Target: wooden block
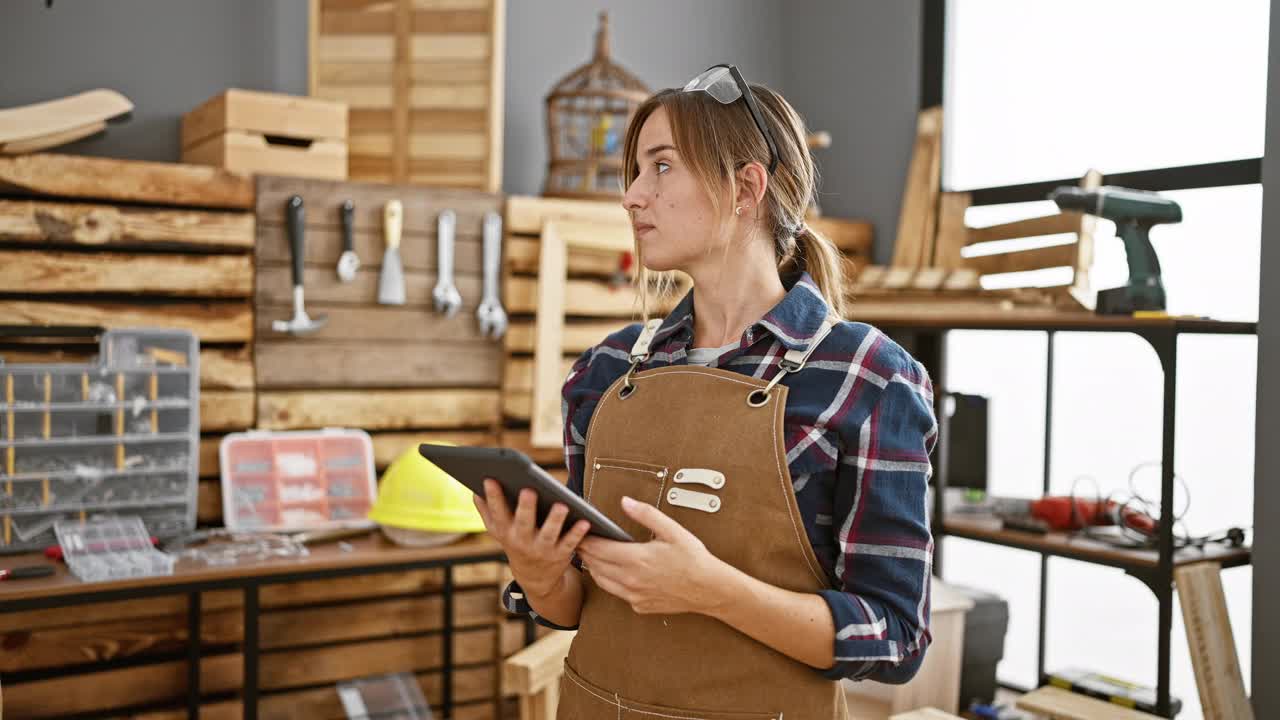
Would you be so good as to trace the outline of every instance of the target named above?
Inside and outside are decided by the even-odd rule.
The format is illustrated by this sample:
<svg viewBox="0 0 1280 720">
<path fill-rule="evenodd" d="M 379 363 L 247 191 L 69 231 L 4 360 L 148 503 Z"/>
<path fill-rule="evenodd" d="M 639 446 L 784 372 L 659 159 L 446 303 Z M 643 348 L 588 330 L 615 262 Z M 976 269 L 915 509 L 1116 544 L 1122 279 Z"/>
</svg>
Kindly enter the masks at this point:
<svg viewBox="0 0 1280 720">
<path fill-rule="evenodd" d="M 240 213 L 122 207 L 98 204 L 0 199 L 0 241 L 46 245 L 75 245 L 113 247 L 188 247 L 201 250 L 251 250 L 254 246 L 254 217 L 249 213 Z"/>
<path fill-rule="evenodd" d="M 627 319 L 615 319 L 611 320 L 566 320 L 561 339 L 562 353 L 577 355 L 605 340 L 607 336 L 622 329 L 632 322 Z M 516 319 L 512 322 L 504 339 L 507 353 L 532 353 L 534 349 L 534 325 L 532 321 Z"/>
<path fill-rule="evenodd" d="M 931 291 L 935 291 L 941 288 L 944 281 L 949 274 L 948 270 L 944 268 L 929 267 L 920 269 L 916 274 L 912 280 L 911 287 L 915 289 Z"/>
<path fill-rule="evenodd" d="M 201 303 L 136 304 L 117 302 L 75 302 L 0 300 L 0 324 L 48 326 L 53 325 L 93 326 L 108 328 L 150 327 L 186 329 L 195 333 L 202 343 L 227 342 L 247 342 L 252 336 L 252 314 L 248 303 L 240 301 L 224 301 Z"/>
<path fill-rule="evenodd" d="M 917 271 L 916 267 L 895 267 L 889 267 L 884 276 L 882 287 L 893 290 L 903 289 L 910 287 Z"/>
<path fill-rule="evenodd" d="M 262 389 L 322 388 L 329 387 L 353 388 L 498 387 L 501 381 L 502 350 L 500 344 L 483 340 L 466 342 L 450 339 L 444 343 L 440 341 L 370 345 L 363 341 L 330 340 L 325 342 L 296 343 L 289 340 L 260 342 L 255 346 L 258 387 Z"/>
<path fill-rule="evenodd" d="M 165 701 L 177 702 L 185 692 L 188 670 L 186 661 L 169 662 L 58 678 L 6 686 L 4 696 L 5 709 L 12 717 L 43 718 L 76 713 L 102 713 L 111 708 L 127 707 Z M 200 682 L 202 692 L 217 693 L 233 691 L 242 687 L 243 658 L 239 653 L 204 656 L 200 664 Z"/>
<path fill-rule="evenodd" d="M 968 268 L 961 268 L 951 270 L 943 284 L 942 289 L 948 291 L 975 291 L 981 288 L 978 272 Z"/>
<path fill-rule="evenodd" d="M 1063 212 L 1053 215 L 1043 216 L 983 227 L 970 228 L 968 235 L 968 245 L 974 245 L 990 241 L 1037 237 L 1056 234 L 1075 233 L 1080 226 L 1080 212 Z"/>
<path fill-rule="evenodd" d="M 564 663 L 576 632 L 556 632 L 538 640 L 529 646 L 511 656 L 503 663 L 502 688 L 504 693 L 513 693 L 519 695 L 528 695 L 540 692 L 554 683 L 558 683 L 563 671 Z"/>
<path fill-rule="evenodd" d="M 0 286 L 28 293 L 121 293 L 220 298 L 248 297 L 253 286 L 252 259 L 247 255 L 205 255 L 97 253 L 16 250 L 0 252 Z"/>
<path fill-rule="evenodd" d="M 228 131 L 183 149 L 182 156 L 183 162 L 209 165 L 247 174 L 265 173 L 314 178 L 347 179 L 347 144 L 345 140 L 314 140 L 304 147 L 277 141 L 268 135 L 238 131 Z"/>
<path fill-rule="evenodd" d="M 345 140 L 347 136 L 347 109 L 344 105 L 312 98 L 284 94 L 253 91 L 232 88 L 216 95 L 183 116 L 181 130 L 181 144 L 184 150 L 230 130 L 249 134 L 282 136 L 302 140 Z"/>
<path fill-rule="evenodd" d="M 406 451 L 416 452 L 416 447 L 423 443 L 439 443 L 463 446 L 493 446 L 499 444 L 494 433 L 483 431 L 442 431 L 438 432 L 381 432 L 372 434 L 375 468 L 385 468 Z"/>
<path fill-rule="evenodd" d="M 1057 687 L 1045 686 L 1019 697 L 1016 702 L 1016 706 L 1021 709 L 1047 716 L 1051 720 L 1155 720 L 1156 716 L 1112 703 L 1079 694 Z"/>
<path fill-rule="evenodd" d="M 583 200 L 555 199 L 529 196 L 511 196 L 507 199 L 506 214 L 506 232 L 515 234 L 540 235 L 544 224 L 550 220 L 564 220 L 599 223 L 630 227 L 630 218 L 618 202 Z"/>
<path fill-rule="evenodd" d="M 865 220 L 850 220 L 824 216 L 822 217 L 806 219 L 806 224 L 831 240 L 846 256 L 869 257 L 872 249 L 874 230 L 873 224 Z"/>
<path fill-rule="evenodd" d="M 0 188 L 7 193 L 16 192 L 76 199 L 85 199 L 205 208 L 252 209 L 254 200 L 254 184 L 248 176 L 219 169 L 189 165 L 54 154 L 36 154 L 11 157 L 0 157 Z"/>
<path fill-rule="evenodd" d="M 1178 566 L 1174 571 L 1174 578 L 1181 607 L 1201 706 L 1206 720 L 1253 720 L 1254 712 L 1246 692 L 1221 580 L 1221 565 L 1216 562 L 1204 562 Z"/>
<path fill-rule="evenodd" d="M 893 267 L 915 268 L 932 264 L 933 242 L 937 216 L 937 200 L 940 189 L 941 142 L 943 115 L 941 105 L 919 111 L 917 132 L 906 180 L 892 262 Z"/>
<path fill-rule="evenodd" d="M 200 393 L 200 429 L 205 432 L 212 431 L 241 430 L 254 427 L 254 391 L 208 391 Z"/>
<path fill-rule="evenodd" d="M 265 429 L 291 429 L 345 426 L 360 427 L 370 430 L 393 429 L 438 429 L 468 427 L 479 428 L 492 427 L 498 419 L 499 393 L 493 390 L 448 389 L 440 390 L 294 392 L 280 391 L 258 393 L 258 425 Z"/>
<path fill-rule="evenodd" d="M 982 275 L 1026 271 L 1065 266 L 1075 268 L 1078 247 L 1073 243 L 969 257 L 963 259 L 964 265 Z"/>
</svg>

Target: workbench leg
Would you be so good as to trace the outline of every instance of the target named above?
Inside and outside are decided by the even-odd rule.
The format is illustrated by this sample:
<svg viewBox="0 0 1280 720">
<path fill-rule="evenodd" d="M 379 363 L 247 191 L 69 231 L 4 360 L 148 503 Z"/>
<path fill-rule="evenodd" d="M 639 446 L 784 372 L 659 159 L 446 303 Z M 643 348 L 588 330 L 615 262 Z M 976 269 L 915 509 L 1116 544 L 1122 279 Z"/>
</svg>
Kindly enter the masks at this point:
<svg viewBox="0 0 1280 720">
<path fill-rule="evenodd" d="M 202 636 L 202 610 L 201 601 L 202 597 L 200 592 L 190 592 L 188 596 L 188 652 L 187 715 L 190 720 L 199 720 L 201 689 L 201 677 L 200 673 Z"/>
<path fill-rule="evenodd" d="M 1046 378 L 1042 490 L 1042 496 L 1046 497 L 1050 495 L 1053 427 L 1055 331 L 1047 331 L 1046 342 Z M 1047 637 L 1047 611 L 1049 556 L 1041 553 L 1040 557 L 1037 662 L 1036 684 L 1042 682 L 1045 675 L 1045 668 Z"/>
<path fill-rule="evenodd" d="M 442 664 L 441 715 L 447 720 L 453 717 L 453 667 L 454 657 L 453 648 L 454 630 L 453 563 L 449 563 L 444 566 L 444 576 L 442 590 L 443 597 L 442 648 Z"/>
<path fill-rule="evenodd" d="M 1173 526 L 1175 522 L 1174 491 L 1177 386 L 1178 336 L 1172 330 L 1159 333 L 1151 340 L 1163 369 L 1163 398 L 1160 524 L 1158 532 L 1158 560 L 1156 593 L 1159 605 L 1157 687 L 1156 715 L 1170 718 L 1170 666 L 1173 589 Z"/>
<path fill-rule="evenodd" d="M 243 720 L 256 720 L 258 713 L 258 687 L 259 675 L 258 671 L 259 657 L 259 588 L 256 583 L 252 583 L 244 588 L 244 594 L 243 683 Z"/>
</svg>

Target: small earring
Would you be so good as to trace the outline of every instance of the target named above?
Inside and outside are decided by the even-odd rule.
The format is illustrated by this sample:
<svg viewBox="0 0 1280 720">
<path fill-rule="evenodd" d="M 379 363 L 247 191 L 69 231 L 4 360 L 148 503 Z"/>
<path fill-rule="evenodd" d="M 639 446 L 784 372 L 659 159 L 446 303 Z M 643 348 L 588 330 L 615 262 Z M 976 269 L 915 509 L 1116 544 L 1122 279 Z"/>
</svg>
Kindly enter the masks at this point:
<svg viewBox="0 0 1280 720">
<path fill-rule="evenodd" d="M 743 206 L 737 206 L 735 210 L 735 215 L 741 216 L 743 210 Z"/>
</svg>

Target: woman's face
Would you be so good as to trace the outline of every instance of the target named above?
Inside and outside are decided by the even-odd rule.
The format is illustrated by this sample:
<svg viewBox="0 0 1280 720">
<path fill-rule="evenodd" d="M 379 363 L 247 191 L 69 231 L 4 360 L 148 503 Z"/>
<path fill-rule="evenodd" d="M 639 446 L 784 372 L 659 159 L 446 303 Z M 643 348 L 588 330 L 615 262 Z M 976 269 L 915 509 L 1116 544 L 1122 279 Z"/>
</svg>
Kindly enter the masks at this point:
<svg viewBox="0 0 1280 720">
<path fill-rule="evenodd" d="M 709 199 L 675 148 L 671 129 L 665 109 L 658 107 L 646 120 L 639 133 L 636 162 L 639 173 L 624 195 L 623 204 L 631 216 L 634 231 L 645 266 L 652 271 L 685 270 L 721 243 L 715 239 L 718 223 Z"/>
</svg>

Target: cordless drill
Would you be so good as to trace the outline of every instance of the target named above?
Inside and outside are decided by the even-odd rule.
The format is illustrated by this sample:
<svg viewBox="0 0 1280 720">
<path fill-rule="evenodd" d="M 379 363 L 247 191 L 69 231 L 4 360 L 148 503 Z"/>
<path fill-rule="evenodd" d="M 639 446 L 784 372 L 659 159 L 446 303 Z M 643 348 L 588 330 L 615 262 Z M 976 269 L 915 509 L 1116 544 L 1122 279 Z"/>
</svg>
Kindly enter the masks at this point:
<svg viewBox="0 0 1280 720">
<path fill-rule="evenodd" d="M 1114 187 L 1102 187 L 1092 191 L 1066 185 L 1055 189 L 1049 196 L 1061 210 L 1079 211 L 1114 221 L 1117 234 L 1124 244 L 1129 271 L 1128 285 L 1099 291 L 1095 311 L 1100 314 L 1131 314 L 1136 311 L 1163 311 L 1166 307 L 1166 294 L 1162 283 L 1159 261 L 1149 238 L 1149 230 L 1155 224 L 1181 222 L 1182 212 L 1178 204 L 1153 192 Z"/>
</svg>

